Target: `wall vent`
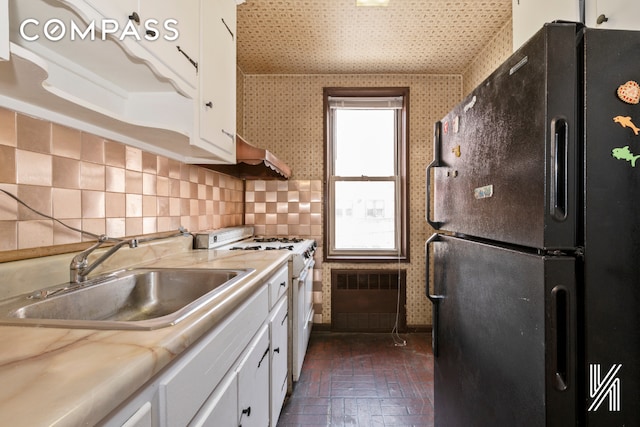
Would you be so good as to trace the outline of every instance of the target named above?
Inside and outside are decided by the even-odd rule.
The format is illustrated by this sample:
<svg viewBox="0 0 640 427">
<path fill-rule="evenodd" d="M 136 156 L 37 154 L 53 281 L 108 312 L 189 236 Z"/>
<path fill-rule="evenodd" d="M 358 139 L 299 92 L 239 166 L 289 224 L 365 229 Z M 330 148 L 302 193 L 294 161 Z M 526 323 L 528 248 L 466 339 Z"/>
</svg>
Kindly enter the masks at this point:
<svg viewBox="0 0 640 427">
<path fill-rule="evenodd" d="M 398 287 L 400 287 L 400 309 L 398 315 L 398 332 L 406 332 L 406 270 L 342 270 L 332 269 L 331 274 L 331 330 L 336 331 L 367 332 L 391 332 L 395 325 L 398 299 Z"/>
</svg>

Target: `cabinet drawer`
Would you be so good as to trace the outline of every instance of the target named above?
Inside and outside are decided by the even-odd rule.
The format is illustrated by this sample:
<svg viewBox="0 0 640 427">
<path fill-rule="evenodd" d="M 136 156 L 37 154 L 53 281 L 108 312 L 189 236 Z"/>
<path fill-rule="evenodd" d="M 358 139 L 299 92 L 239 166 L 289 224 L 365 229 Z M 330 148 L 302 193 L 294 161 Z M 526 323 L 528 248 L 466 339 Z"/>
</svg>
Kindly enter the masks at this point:
<svg viewBox="0 0 640 427">
<path fill-rule="evenodd" d="M 268 289 L 263 286 L 260 290 L 239 308 L 236 312 L 226 319 L 202 340 L 194 346 L 189 355 L 180 358 L 159 384 L 159 393 L 160 407 L 165 409 L 160 415 L 161 425 L 169 427 L 183 425 L 187 425 L 217 385 L 236 361 L 268 316 Z"/>
<path fill-rule="evenodd" d="M 272 309 L 281 297 L 286 294 L 289 284 L 288 264 L 286 264 L 281 268 L 270 278 L 268 282 L 269 292 L 269 308 Z"/>
</svg>

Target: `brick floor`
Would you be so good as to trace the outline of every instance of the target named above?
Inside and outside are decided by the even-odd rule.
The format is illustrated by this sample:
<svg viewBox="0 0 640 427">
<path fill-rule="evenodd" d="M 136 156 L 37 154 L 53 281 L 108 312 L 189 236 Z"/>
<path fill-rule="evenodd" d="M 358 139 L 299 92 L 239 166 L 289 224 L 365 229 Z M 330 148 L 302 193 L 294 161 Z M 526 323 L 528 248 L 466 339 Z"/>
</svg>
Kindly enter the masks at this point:
<svg viewBox="0 0 640 427">
<path fill-rule="evenodd" d="M 396 346 L 391 334 L 344 333 L 314 332 L 311 337 L 300 380 L 282 410 L 278 427 L 302 426 L 306 427 L 317 426 L 410 426 L 433 427 L 433 358 L 429 334 L 418 333 L 401 335 L 406 341 L 406 346 Z"/>
</svg>

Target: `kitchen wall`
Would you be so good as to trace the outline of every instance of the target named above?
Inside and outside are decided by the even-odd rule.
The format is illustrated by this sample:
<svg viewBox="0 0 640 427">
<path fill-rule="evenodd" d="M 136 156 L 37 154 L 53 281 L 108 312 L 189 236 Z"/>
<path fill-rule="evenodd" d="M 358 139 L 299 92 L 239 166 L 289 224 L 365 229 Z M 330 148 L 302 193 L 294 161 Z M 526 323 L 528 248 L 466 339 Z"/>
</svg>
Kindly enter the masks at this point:
<svg viewBox="0 0 640 427">
<path fill-rule="evenodd" d="M 315 260 L 319 261 L 314 276 L 316 323 L 331 323 L 330 272 L 331 268 L 399 268 L 407 270 L 407 323 L 412 326 L 430 325 L 431 306 L 424 294 L 424 242 L 433 231 L 424 222 L 424 170 L 432 158 L 433 123 L 444 115 L 462 97 L 462 76 L 455 75 L 245 75 L 243 99 L 244 119 L 244 135 L 249 141 L 274 152 L 292 167 L 293 175 L 289 183 L 279 185 L 256 181 L 252 196 L 247 198 L 245 221 L 279 232 L 279 226 L 292 218 L 301 224 L 294 224 L 301 234 L 315 238 L 322 243 L 323 113 L 323 87 L 334 86 L 410 86 L 410 226 L 411 236 L 410 243 L 411 263 L 365 264 L 322 263 L 322 247 Z M 252 199 L 271 199 L 277 212 L 260 217 L 251 213 L 256 209 L 264 208 Z M 297 186 L 311 189 L 307 199 L 302 201 Z M 302 223 L 308 221 L 308 227 L 302 228 Z M 305 216 L 295 215 L 304 210 Z M 282 202 L 279 211 L 277 202 Z M 251 194 L 247 185 L 247 195 Z"/>
<path fill-rule="evenodd" d="M 247 183 L 247 193 L 245 223 L 254 225 L 259 234 L 291 234 L 314 238 L 322 244 L 323 114 L 322 103 L 323 87 L 336 86 L 410 86 L 410 263 L 364 264 L 322 263 L 322 246 L 317 253 L 314 280 L 315 323 L 329 324 L 331 320 L 331 293 L 330 272 L 332 268 L 399 268 L 407 270 L 407 325 L 417 327 L 431 325 L 431 305 L 424 294 L 424 242 L 433 231 L 424 221 L 425 209 L 425 168 L 432 159 L 432 145 L 433 123 L 439 119 L 467 93 L 480 82 L 511 53 L 511 21 L 509 20 L 481 53 L 472 60 L 464 75 L 245 75 L 239 68 L 238 125 L 239 132 L 251 143 L 269 149 L 293 168 L 293 178 L 287 182 L 269 181 L 251 181 Z"/>
<path fill-rule="evenodd" d="M 243 223 L 243 181 L 208 170 L 153 154 L 77 130 L 0 108 L 0 187 L 13 193 L 41 212 L 55 217 L 75 227 L 80 227 L 94 233 L 120 237 L 175 230 L 181 225 L 192 231 L 238 225 Z M 0 252 L 80 242 L 81 238 L 78 233 L 70 231 L 29 211 L 4 194 L 0 193 Z"/>
<path fill-rule="evenodd" d="M 494 37 L 477 56 L 473 58 L 468 67 L 463 74 L 463 85 L 464 83 L 463 93 L 466 95 L 477 86 L 494 70 L 512 54 L 512 23 L 509 19 Z"/>
<path fill-rule="evenodd" d="M 7 189 L 45 213 L 59 217 L 71 225 L 118 237 L 173 230 L 182 225 L 192 231 L 238 225 L 244 222 L 255 225 L 258 233 L 308 236 L 322 243 L 322 177 L 323 171 L 322 88 L 326 86 L 407 86 L 411 87 L 410 152 L 411 263 L 399 265 L 408 272 L 407 323 L 414 326 L 431 324 L 431 308 L 424 296 L 424 266 L 423 243 L 432 231 L 424 222 L 424 169 L 432 158 L 432 123 L 443 115 L 511 53 L 511 25 L 510 20 L 461 75 L 245 75 L 238 69 L 238 133 L 254 144 L 268 148 L 293 167 L 293 178 L 287 182 L 247 181 L 247 202 L 243 204 L 243 181 L 228 176 L 159 156 L 76 130 L 0 108 L 0 188 Z M 0 252 L 79 242 L 81 237 L 26 210 L 5 195 L 0 194 Z M 398 268 L 397 264 L 379 265 L 322 264 L 321 247 L 316 258 L 319 262 L 314 275 L 317 323 L 330 323 L 330 272 L 333 267 L 379 267 Z"/>
</svg>

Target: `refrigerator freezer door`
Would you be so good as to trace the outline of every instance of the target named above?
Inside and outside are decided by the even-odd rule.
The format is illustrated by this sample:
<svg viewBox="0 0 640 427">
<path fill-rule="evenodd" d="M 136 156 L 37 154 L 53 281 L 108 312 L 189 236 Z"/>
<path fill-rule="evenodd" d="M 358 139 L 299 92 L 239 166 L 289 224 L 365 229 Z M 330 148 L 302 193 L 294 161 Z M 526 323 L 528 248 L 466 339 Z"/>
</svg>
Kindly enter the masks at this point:
<svg viewBox="0 0 640 427">
<path fill-rule="evenodd" d="M 434 220 L 443 230 L 530 247 L 552 249 L 573 248 L 576 244 L 576 144 L 578 128 L 577 113 L 578 67 L 575 24 L 548 24 L 514 54 L 439 123 L 434 152 L 440 156 L 433 164 Z"/>
<path fill-rule="evenodd" d="M 575 259 L 567 257 L 544 257 L 453 237 L 440 235 L 429 246 L 428 254 L 433 260 L 433 289 L 427 292 L 438 297 L 438 319 L 434 319 L 434 336 L 438 344 L 438 353 L 435 359 L 435 427 L 562 426 L 576 425 L 576 345 L 575 338 L 576 318 Z"/>
<path fill-rule="evenodd" d="M 632 159 L 640 154 L 640 137 L 630 125 L 640 125 L 640 104 L 625 103 L 617 95 L 618 88 L 629 81 L 640 81 L 640 32 L 595 30 L 587 29 L 584 36 L 585 56 L 585 196 L 584 289 L 585 359 L 582 373 L 585 379 L 584 413 L 588 427 L 640 425 L 640 215 L 640 160 L 633 166 Z M 628 147 L 629 156 L 615 156 L 614 150 Z M 629 124 L 623 120 L 615 117 L 629 118 Z"/>
</svg>

